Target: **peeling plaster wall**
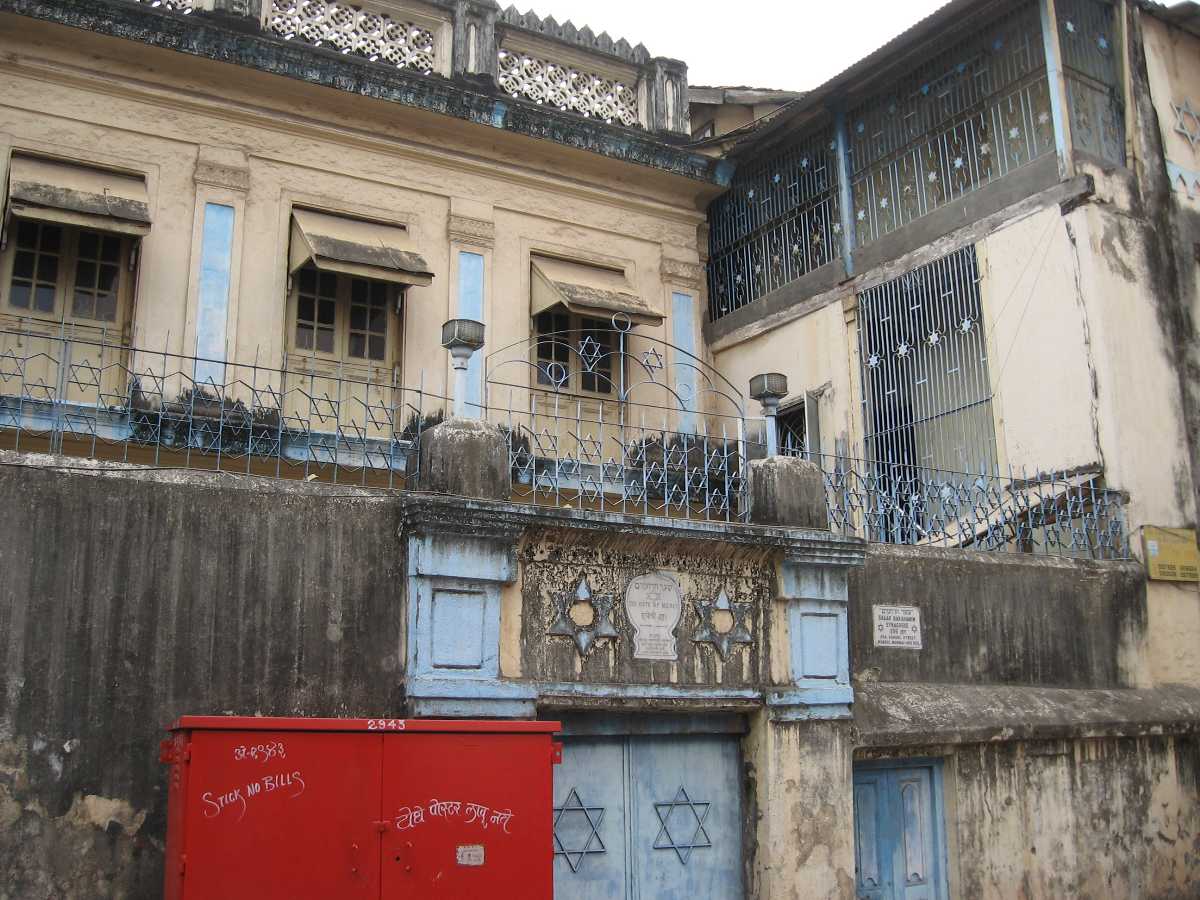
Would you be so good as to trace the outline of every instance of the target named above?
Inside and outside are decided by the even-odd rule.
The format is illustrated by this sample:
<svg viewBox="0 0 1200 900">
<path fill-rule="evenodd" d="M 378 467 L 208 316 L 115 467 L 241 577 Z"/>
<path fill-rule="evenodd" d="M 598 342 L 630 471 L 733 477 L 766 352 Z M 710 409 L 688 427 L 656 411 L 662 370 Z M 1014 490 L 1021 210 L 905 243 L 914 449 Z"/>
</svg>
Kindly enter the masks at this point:
<svg viewBox="0 0 1200 900">
<path fill-rule="evenodd" d="M 0 464 L 0 506 L 5 516 L 5 538 L 0 543 L 0 811 L 0 900 L 160 896 L 165 816 L 165 769 L 156 758 L 165 727 L 182 714 L 357 716 L 400 714 L 401 559 L 397 505 L 385 494 L 216 476 L 139 473 L 132 478 L 13 467 L 7 453 Z"/>
<path fill-rule="evenodd" d="M 958 883 L 953 895 L 981 900 L 1030 900 L 1071 897 L 1080 900 L 1194 898 L 1200 888 L 1200 806 L 1196 801 L 1197 744 L 1194 737 L 1152 737 L 1148 738 L 974 745 L 955 749 L 947 766 L 947 790 L 955 793 L 957 865 L 950 865 Z"/>
<path fill-rule="evenodd" d="M 853 737 L 849 722 L 774 723 L 770 727 L 756 726 L 745 744 L 746 763 L 755 791 L 752 801 L 757 807 L 757 847 L 748 894 L 756 900 L 840 900 L 854 896 L 854 858 L 852 764 Z"/>
</svg>

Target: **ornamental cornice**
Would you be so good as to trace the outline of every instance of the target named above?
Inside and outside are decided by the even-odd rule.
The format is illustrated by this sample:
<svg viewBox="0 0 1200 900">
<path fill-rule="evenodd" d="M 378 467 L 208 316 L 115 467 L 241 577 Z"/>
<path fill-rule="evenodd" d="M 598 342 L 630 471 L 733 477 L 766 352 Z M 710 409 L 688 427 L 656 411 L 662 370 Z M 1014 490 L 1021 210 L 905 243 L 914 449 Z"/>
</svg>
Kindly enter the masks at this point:
<svg viewBox="0 0 1200 900">
<path fill-rule="evenodd" d="M 225 188 L 246 193 L 249 189 L 249 169 L 205 161 L 201 160 L 197 162 L 194 172 L 194 181 L 198 184 L 202 184 Z"/>
<path fill-rule="evenodd" d="M 662 275 L 665 280 L 670 280 L 696 288 L 700 287 L 704 279 L 704 268 L 700 265 L 667 258 L 662 260 Z"/>
<path fill-rule="evenodd" d="M 488 248 L 493 247 L 495 242 L 495 227 L 494 223 L 465 216 L 451 215 L 448 222 L 448 234 L 451 241 Z"/>
</svg>

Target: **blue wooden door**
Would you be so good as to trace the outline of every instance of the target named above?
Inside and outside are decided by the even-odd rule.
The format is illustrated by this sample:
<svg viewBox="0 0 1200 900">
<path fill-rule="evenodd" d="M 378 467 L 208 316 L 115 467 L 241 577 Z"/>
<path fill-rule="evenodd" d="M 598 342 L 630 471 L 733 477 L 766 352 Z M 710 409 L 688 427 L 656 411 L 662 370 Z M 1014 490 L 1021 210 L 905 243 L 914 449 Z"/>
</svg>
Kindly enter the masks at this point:
<svg viewBox="0 0 1200 900">
<path fill-rule="evenodd" d="M 556 897 L 583 900 L 625 900 L 629 897 L 626 846 L 627 825 L 625 772 L 626 742 L 623 737 L 564 741 L 563 761 L 554 774 L 554 836 Z"/>
<path fill-rule="evenodd" d="M 944 830 L 938 762 L 923 765 L 887 766 L 855 766 L 854 786 L 855 835 L 857 896 L 863 900 L 946 900 Z"/>
<path fill-rule="evenodd" d="M 563 760 L 555 774 L 555 896 L 581 900 L 734 900 L 744 896 L 743 875 L 740 740 L 733 734 L 565 738 Z"/>
</svg>

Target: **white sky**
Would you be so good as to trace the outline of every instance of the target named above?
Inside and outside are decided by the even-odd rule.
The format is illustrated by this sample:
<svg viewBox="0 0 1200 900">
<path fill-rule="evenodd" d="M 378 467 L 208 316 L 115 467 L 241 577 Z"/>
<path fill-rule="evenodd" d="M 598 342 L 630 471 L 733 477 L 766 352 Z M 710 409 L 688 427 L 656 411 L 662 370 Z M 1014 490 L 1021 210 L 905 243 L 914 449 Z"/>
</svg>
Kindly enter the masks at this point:
<svg viewBox="0 0 1200 900">
<path fill-rule="evenodd" d="M 653 55 L 681 59 L 689 65 L 689 83 L 700 85 L 738 85 L 795 90 L 812 89 L 865 56 L 942 5 L 946 0 L 720 0 L 538 0 L 532 8 L 540 16 L 552 15 L 560 24 L 570 19 L 579 29 L 588 24 L 597 34 L 606 30 L 614 40 L 624 37 L 632 44 L 643 43 Z M 531 0 L 514 0 L 521 13 L 529 9 Z M 498 0 L 505 6 L 513 0 Z"/>
</svg>

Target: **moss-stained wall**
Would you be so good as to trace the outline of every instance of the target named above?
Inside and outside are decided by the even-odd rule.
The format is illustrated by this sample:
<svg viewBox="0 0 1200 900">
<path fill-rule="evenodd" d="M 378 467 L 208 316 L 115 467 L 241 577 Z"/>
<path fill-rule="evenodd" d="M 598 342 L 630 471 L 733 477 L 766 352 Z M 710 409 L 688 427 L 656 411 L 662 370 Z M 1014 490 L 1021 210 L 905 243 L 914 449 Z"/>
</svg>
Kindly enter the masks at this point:
<svg viewBox="0 0 1200 900">
<path fill-rule="evenodd" d="M 182 714 L 357 716 L 399 714 L 403 569 L 396 502 L 387 495 L 217 476 L 154 474 L 130 478 L 14 466 L 9 453 L 0 466 L 0 509 L 4 509 L 4 538 L 0 543 L 0 817 L 0 897 L 4 900 L 160 896 L 166 804 L 164 767 L 156 760 L 165 727 Z"/>
<path fill-rule="evenodd" d="M 948 768 L 947 788 L 955 793 L 957 850 L 957 896 L 989 900 L 1064 898 L 1103 900 L 1110 898 L 1192 898 L 1200 888 L 1200 807 L 1196 802 L 1197 745 L 1194 737 L 1153 737 L 1145 738 L 975 745 L 957 749 Z"/>
<path fill-rule="evenodd" d="M 1146 582 L 1140 566 L 1130 563 L 1078 561 L 1013 554 L 872 545 L 864 568 L 851 571 L 850 599 L 851 665 L 856 677 L 877 681 L 982 684 L 1018 684 L 1100 688 L 1129 687 L 1146 683 Z M 874 640 L 872 607 L 877 604 L 917 607 L 921 612 L 923 650 L 876 648 Z"/>
</svg>

